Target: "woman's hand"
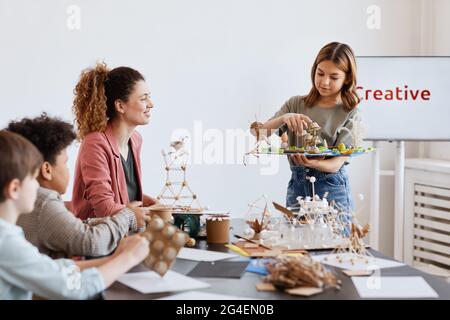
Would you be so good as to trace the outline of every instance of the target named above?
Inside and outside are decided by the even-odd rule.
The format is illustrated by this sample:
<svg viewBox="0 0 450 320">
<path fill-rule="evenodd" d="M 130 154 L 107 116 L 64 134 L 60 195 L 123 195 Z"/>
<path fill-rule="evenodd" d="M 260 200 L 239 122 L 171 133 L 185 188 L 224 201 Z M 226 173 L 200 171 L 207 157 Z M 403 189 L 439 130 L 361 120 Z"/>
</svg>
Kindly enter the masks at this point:
<svg viewBox="0 0 450 320">
<path fill-rule="evenodd" d="M 312 168 L 317 168 L 317 167 L 321 161 L 321 160 L 325 159 L 325 157 L 321 157 L 307 158 L 305 155 L 301 154 L 294 154 L 290 156 L 290 158 L 295 166 L 302 166 Z"/>
<path fill-rule="evenodd" d="M 298 135 L 302 135 L 303 131 L 303 129 L 307 127 L 309 123 L 313 123 L 311 119 L 305 115 L 296 113 L 287 113 L 282 116 L 282 119 L 283 123 L 286 123 L 290 131 L 294 132 Z"/>
<path fill-rule="evenodd" d="M 150 209 L 145 207 L 142 207 L 142 202 L 140 201 L 131 201 L 127 206 L 128 208 L 134 212 L 136 219 L 138 228 L 141 228 L 146 226 L 146 222 L 150 220 Z"/>
<path fill-rule="evenodd" d="M 143 205 L 144 207 L 148 207 L 158 203 L 158 200 L 152 197 L 145 195 L 144 194 L 143 201 Z"/>
<path fill-rule="evenodd" d="M 138 234 L 126 237 L 125 237 L 120 241 L 118 246 L 116 250 L 113 255 L 116 257 L 124 254 L 128 255 L 128 257 L 134 265 L 138 264 L 142 261 L 148 256 L 149 252 L 149 241 L 144 237 Z"/>
</svg>

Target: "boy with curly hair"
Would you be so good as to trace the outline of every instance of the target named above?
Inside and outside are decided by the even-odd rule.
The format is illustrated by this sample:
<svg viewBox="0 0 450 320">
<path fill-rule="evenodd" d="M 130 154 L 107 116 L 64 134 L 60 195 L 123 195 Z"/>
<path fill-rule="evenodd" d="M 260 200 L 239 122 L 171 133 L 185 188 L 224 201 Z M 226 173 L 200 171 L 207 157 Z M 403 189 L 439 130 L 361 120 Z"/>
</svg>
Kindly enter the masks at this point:
<svg viewBox="0 0 450 320">
<path fill-rule="evenodd" d="M 38 248 L 40 252 L 55 258 L 63 257 L 84 256 L 95 257 L 108 255 L 115 249 L 120 239 L 130 232 L 136 232 L 141 227 L 145 226 L 145 216 L 147 212 L 142 208 L 138 208 L 139 203 L 133 203 L 113 216 L 84 222 L 76 217 L 66 207 L 61 195 L 65 193 L 69 182 L 69 175 L 67 149 L 75 139 L 76 135 L 71 124 L 56 118 L 49 117 L 44 113 L 39 117 L 31 119 L 27 118 L 9 123 L 7 130 L 21 135 L 33 143 L 43 156 L 44 160 L 39 169 L 38 179 L 40 186 L 38 190 L 34 211 L 30 214 L 22 215 L 16 223 L 23 228 L 26 239 Z"/>
</svg>

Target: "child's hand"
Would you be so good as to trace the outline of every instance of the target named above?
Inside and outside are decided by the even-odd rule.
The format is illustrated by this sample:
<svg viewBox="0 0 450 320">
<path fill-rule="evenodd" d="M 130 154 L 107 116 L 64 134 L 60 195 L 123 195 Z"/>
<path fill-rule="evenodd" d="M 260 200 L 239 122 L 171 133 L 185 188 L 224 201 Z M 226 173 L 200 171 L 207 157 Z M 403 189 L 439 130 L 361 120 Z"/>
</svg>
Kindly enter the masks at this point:
<svg viewBox="0 0 450 320">
<path fill-rule="evenodd" d="M 129 236 L 124 238 L 120 241 L 118 247 L 114 253 L 114 257 L 122 254 L 127 254 L 134 264 L 137 264 L 144 260 L 149 254 L 149 242 L 146 238 L 142 236 L 137 234 L 138 235 Z"/>
<path fill-rule="evenodd" d="M 282 119 L 284 123 L 286 123 L 289 129 L 290 130 L 298 135 L 300 135 L 303 133 L 303 129 L 307 127 L 309 123 L 313 123 L 311 119 L 305 115 L 296 113 L 288 113 L 281 116 L 283 117 Z"/>
<path fill-rule="evenodd" d="M 135 215 L 137 222 L 137 224 L 138 228 L 145 227 L 146 225 L 146 221 L 150 220 L 150 209 L 145 207 L 141 207 L 142 203 L 143 202 L 137 201 L 133 201 L 128 204 L 127 207 L 133 211 Z"/>
<path fill-rule="evenodd" d="M 290 156 L 290 158 L 295 166 L 302 166 L 311 168 L 315 168 L 319 164 L 321 160 L 325 159 L 325 157 L 321 157 L 307 158 L 305 155 L 301 154 L 294 154 Z"/>
</svg>

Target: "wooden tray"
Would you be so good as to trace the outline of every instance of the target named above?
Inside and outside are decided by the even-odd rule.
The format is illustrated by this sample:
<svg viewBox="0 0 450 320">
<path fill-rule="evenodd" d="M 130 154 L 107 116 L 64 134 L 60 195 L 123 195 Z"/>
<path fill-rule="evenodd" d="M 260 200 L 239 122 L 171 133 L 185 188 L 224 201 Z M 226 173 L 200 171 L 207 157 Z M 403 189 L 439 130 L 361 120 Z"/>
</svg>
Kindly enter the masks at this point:
<svg viewBox="0 0 450 320">
<path fill-rule="evenodd" d="M 298 150 L 288 150 L 290 151 L 285 151 L 281 153 L 279 152 L 259 152 L 255 154 L 260 155 L 284 155 L 301 154 L 305 155 L 307 157 L 354 157 L 369 153 L 373 151 L 375 150 L 367 150 L 360 152 L 354 152 L 349 154 L 345 154 L 338 152 L 340 151 L 335 152 L 330 150 L 331 151 L 325 151 L 321 153 L 317 154 L 309 153 L 304 151 Z"/>
</svg>

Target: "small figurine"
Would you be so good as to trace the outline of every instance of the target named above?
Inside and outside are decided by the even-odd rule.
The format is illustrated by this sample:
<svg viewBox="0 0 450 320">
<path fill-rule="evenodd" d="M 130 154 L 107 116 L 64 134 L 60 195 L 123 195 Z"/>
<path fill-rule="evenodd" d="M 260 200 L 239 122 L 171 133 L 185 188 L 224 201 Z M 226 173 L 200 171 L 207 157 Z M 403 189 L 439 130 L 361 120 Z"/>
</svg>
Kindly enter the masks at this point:
<svg viewBox="0 0 450 320">
<path fill-rule="evenodd" d="M 256 138 L 257 142 L 261 141 L 266 135 L 263 130 L 264 127 L 262 123 L 257 121 L 254 121 L 250 126 L 250 130 L 253 136 L 254 135 Z"/>
<path fill-rule="evenodd" d="M 351 224 L 351 228 L 350 237 L 346 239 L 345 243 L 339 246 L 333 250 L 331 254 L 336 254 L 335 258 L 339 263 L 343 263 L 345 259 L 353 265 L 359 260 L 367 264 L 369 263 L 369 259 L 374 256 L 367 250 L 365 245 L 363 239 L 369 232 L 369 224 L 362 226 L 357 223 L 355 218 L 354 220 Z M 327 261 L 330 258 L 326 257 L 323 261 Z"/>
<path fill-rule="evenodd" d="M 288 142 L 288 135 L 285 131 L 281 136 L 280 139 L 281 137 L 281 143 L 280 148 L 285 149 L 287 149 L 289 147 Z"/>
<path fill-rule="evenodd" d="M 365 137 L 367 130 L 367 126 L 362 120 L 362 118 L 360 114 L 356 114 L 355 118 L 349 119 L 349 125 L 350 129 L 346 127 L 340 127 L 337 132 L 341 134 L 341 131 L 347 131 L 350 135 L 352 140 L 351 144 L 350 149 L 354 149 L 360 147 L 362 144 L 363 140 Z"/>
<path fill-rule="evenodd" d="M 308 127 L 306 131 L 307 131 L 305 144 L 305 149 L 308 153 L 317 154 L 321 153 L 321 152 L 317 145 L 321 142 L 321 140 L 318 133 L 321 128 L 318 124 L 317 122 L 312 122 Z"/>
<path fill-rule="evenodd" d="M 261 235 L 261 231 L 269 229 L 269 224 L 266 219 L 270 216 L 270 212 L 268 209 L 267 204 L 268 200 L 266 195 L 263 195 L 253 202 L 249 204 L 249 208 L 246 215 L 246 222 L 253 231 L 253 240 L 259 240 Z M 261 220 L 257 218 L 261 211 L 262 209 L 262 215 Z M 264 207 L 257 204 L 263 201 Z M 247 233 L 251 232 L 249 229 Z"/>
<path fill-rule="evenodd" d="M 268 213 L 267 207 L 267 203 L 266 205 L 263 212 L 261 220 L 258 220 L 256 217 L 255 219 L 246 221 L 247 223 L 254 232 L 254 234 L 252 238 L 254 240 L 259 240 L 261 235 L 262 231 L 267 229 L 268 225 L 269 224 L 265 222 L 265 218 Z"/>
<path fill-rule="evenodd" d="M 271 147 L 271 145 L 267 133 L 267 129 L 265 129 L 262 123 L 257 121 L 254 121 L 250 126 L 250 131 L 252 135 L 256 137 L 256 142 L 254 148 L 248 152 L 244 154 L 243 158 L 243 162 L 245 166 L 246 164 L 246 157 L 249 155 L 253 155 L 257 157 L 258 159 L 258 154 L 261 152 L 263 147 L 266 147 L 269 151 Z"/>
<path fill-rule="evenodd" d="M 169 151 L 162 150 L 162 154 L 165 162 L 166 180 L 164 187 L 157 197 L 157 200 L 168 201 L 174 210 L 191 211 L 201 212 L 204 208 L 200 204 L 196 194 L 191 189 L 186 179 L 186 174 L 188 158 L 189 154 L 185 147 L 184 141 L 187 137 L 183 137 L 182 139 L 174 141 L 170 144 L 171 148 Z M 170 177 L 170 172 L 179 174 L 179 180 L 173 181 Z"/>
</svg>

